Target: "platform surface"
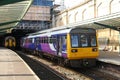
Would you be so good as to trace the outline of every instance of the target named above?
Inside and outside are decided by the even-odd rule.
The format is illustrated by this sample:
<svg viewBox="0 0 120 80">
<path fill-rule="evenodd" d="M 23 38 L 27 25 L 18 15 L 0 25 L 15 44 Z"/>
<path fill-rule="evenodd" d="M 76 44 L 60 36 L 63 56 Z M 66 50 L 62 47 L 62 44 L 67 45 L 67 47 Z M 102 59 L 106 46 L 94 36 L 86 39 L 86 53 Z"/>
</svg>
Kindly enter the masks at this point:
<svg viewBox="0 0 120 80">
<path fill-rule="evenodd" d="M 100 55 L 99 54 L 98 60 L 106 63 L 112 63 L 110 64 L 120 65 L 120 53 L 111 51 L 101 51 L 103 50 L 99 51 Z"/>
<path fill-rule="evenodd" d="M 4 48 L 0 48 L 0 80 L 40 80 L 36 75 L 24 61 L 13 51 L 9 49 Z"/>
</svg>

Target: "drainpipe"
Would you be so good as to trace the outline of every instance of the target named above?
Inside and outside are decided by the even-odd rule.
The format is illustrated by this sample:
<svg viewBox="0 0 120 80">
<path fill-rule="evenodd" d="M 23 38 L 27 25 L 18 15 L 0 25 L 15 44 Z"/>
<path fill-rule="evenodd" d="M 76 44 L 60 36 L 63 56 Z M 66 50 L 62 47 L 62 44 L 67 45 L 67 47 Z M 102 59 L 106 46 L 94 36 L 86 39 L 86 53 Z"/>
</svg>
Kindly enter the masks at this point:
<svg viewBox="0 0 120 80">
<path fill-rule="evenodd" d="M 85 8 L 82 12 L 82 20 L 84 20 L 84 14 L 86 10 Z"/>
<path fill-rule="evenodd" d="M 66 10 L 66 24 L 68 24 L 68 10 Z"/>
<path fill-rule="evenodd" d="M 94 18 L 96 18 L 96 0 L 94 0 Z"/>
<path fill-rule="evenodd" d="M 98 16 L 98 8 L 101 6 L 102 2 L 97 6 L 96 13 L 97 18 Z"/>
<path fill-rule="evenodd" d="M 114 0 L 111 0 L 109 4 L 109 12 L 111 15 L 111 5 Z"/>
</svg>

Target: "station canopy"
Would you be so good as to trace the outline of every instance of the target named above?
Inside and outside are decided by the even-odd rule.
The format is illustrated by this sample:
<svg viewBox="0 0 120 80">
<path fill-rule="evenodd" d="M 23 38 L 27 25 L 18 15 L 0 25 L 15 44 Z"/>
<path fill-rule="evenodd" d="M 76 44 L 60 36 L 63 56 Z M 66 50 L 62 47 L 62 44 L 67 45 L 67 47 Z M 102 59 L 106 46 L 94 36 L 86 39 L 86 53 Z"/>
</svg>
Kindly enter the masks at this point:
<svg viewBox="0 0 120 80">
<path fill-rule="evenodd" d="M 77 22 L 73 24 L 69 24 L 68 27 L 76 26 L 81 27 L 83 27 L 86 28 L 84 27 L 89 28 L 93 28 L 97 30 L 98 29 L 102 29 L 109 28 L 115 30 L 120 31 L 120 12 L 118 12 L 110 14 L 95 18 L 81 21 Z"/>
<path fill-rule="evenodd" d="M 0 0 L 0 34 L 4 34 L 8 31 L 7 30 L 12 28 L 16 26 L 18 23 L 23 17 L 27 11 L 31 4 L 33 0 Z"/>
</svg>

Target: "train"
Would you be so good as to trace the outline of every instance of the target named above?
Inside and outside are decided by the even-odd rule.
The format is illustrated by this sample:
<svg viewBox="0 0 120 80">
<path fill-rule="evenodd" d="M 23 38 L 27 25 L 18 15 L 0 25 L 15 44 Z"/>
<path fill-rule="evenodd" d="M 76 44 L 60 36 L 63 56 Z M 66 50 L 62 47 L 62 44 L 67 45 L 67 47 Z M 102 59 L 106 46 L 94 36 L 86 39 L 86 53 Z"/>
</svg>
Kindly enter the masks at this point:
<svg viewBox="0 0 120 80">
<path fill-rule="evenodd" d="M 73 67 L 84 67 L 82 66 L 88 67 L 95 66 L 96 64 L 96 59 L 99 55 L 98 45 L 97 34 L 96 30 L 91 28 L 87 28 L 76 27 L 72 28 L 55 29 L 50 29 L 33 33 L 21 38 L 21 47 L 24 51 L 28 51 L 32 53 L 33 54 L 37 54 L 41 56 L 47 56 L 51 58 L 52 59 L 57 60 L 59 64 L 65 65 Z"/>
<path fill-rule="evenodd" d="M 11 36 L 7 36 L 6 38 L 5 36 L 4 46 L 11 49 L 15 49 L 16 45 L 16 41 L 15 37 Z"/>
</svg>

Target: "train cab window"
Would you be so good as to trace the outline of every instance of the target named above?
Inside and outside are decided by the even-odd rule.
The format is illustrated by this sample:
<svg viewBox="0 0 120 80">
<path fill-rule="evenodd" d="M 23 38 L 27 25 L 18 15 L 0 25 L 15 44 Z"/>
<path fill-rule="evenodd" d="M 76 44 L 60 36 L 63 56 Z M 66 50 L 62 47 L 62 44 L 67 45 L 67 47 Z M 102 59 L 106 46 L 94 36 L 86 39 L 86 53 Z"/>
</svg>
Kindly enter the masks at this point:
<svg viewBox="0 0 120 80">
<path fill-rule="evenodd" d="M 82 47 L 87 47 L 88 45 L 88 40 L 86 35 L 82 34 L 81 36 L 80 34 L 80 42 Z"/>
<path fill-rule="evenodd" d="M 74 47 L 78 47 L 78 35 L 71 35 L 71 46 Z"/>
<path fill-rule="evenodd" d="M 91 44 L 90 42 L 91 46 L 96 46 L 96 37 L 95 36 L 91 36 L 90 39 Z"/>
</svg>

